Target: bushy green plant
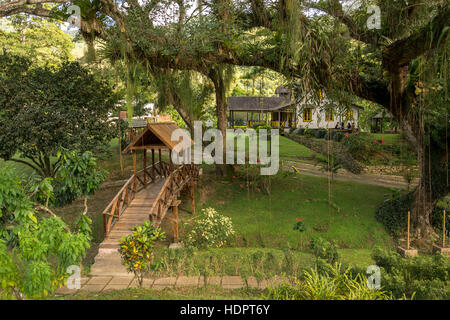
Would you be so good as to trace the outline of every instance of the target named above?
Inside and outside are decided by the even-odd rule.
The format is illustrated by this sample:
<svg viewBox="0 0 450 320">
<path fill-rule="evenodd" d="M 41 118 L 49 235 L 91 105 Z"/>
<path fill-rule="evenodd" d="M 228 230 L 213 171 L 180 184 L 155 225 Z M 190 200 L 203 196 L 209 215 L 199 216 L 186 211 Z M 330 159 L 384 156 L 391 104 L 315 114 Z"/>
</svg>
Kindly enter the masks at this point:
<svg viewBox="0 0 450 320">
<path fill-rule="evenodd" d="M 92 234 L 91 226 L 92 220 L 84 214 L 79 217 L 72 229 L 61 219 L 54 215 L 48 208 L 37 217 L 33 201 L 26 193 L 20 181 L 14 174 L 12 169 L 7 166 L 0 166 L 0 298 L 14 298 L 18 299 L 31 298 L 41 298 L 49 295 L 59 288 L 70 275 L 67 271 L 68 266 L 79 265 L 89 247 Z M 51 217 L 45 217 L 48 213 Z"/>
<path fill-rule="evenodd" d="M 263 193 L 269 195 L 270 195 L 271 191 L 271 181 L 272 177 L 268 175 L 261 175 L 261 167 L 260 163 L 256 164 L 249 164 L 247 159 L 244 165 L 234 166 L 234 173 L 232 178 L 242 181 L 242 187 L 246 187 L 253 192 Z M 257 161 L 260 162 L 259 158 Z"/>
<path fill-rule="evenodd" d="M 76 150 L 63 150 L 58 155 L 61 159 L 62 163 L 56 174 L 54 181 L 55 203 L 56 205 L 60 206 L 71 203 L 80 196 L 86 196 L 95 193 L 101 184 L 107 176 L 106 170 L 98 168 L 96 159 L 91 152 L 87 151 L 83 153 L 80 153 Z"/>
<path fill-rule="evenodd" d="M 305 136 L 311 138 L 315 137 L 315 130 L 313 129 L 305 128 L 304 135 Z"/>
<path fill-rule="evenodd" d="M 325 274 L 318 272 L 315 268 L 305 271 L 300 279 L 295 279 L 291 282 L 286 281 L 277 287 L 268 287 L 267 292 L 264 296 L 265 299 L 278 300 L 390 300 L 394 298 L 387 292 L 375 289 L 370 289 L 367 285 L 367 279 L 359 274 L 353 276 L 349 269 L 343 270 L 341 265 L 335 264 L 331 268 L 329 273 Z"/>
<path fill-rule="evenodd" d="M 341 140 L 344 138 L 345 134 L 342 132 L 334 132 L 333 136 L 332 137 L 333 140 L 337 142 L 343 141 Z"/>
<path fill-rule="evenodd" d="M 379 147 L 378 149 L 379 144 L 374 144 L 371 138 L 368 134 L 362 133 L 356 134 L 345 134 L 341 141 L 345 149 L 356 159 L 362 161 L 368 161 L 372 157 L 374 153 L 379 152 Z"/>
<path fill-rule="evenodd" d="M 395 193 L 391 195 L 381 204 L 376 208 L 375 215 L 376 220 L 382 224 L 392 234 L 397 236 L 406 229 L 407 213 L 411 209 L 414 199 L 414 194 L 413 192 L 404 194 Z"/>
<path fill-rule="evenodd" d="M 154 222 L 148 221 L 143 224 L 134 227 L 131 234 L 126 237 L 123 237 L 119 242 L 119 252 L 121 256 L 122 262 L 127 268 L 128 272 L 133 272 L 137 278 L 140 286 L 142 286 L 143 279 L 146 273 L 147 273 L 151 270 L 153 259 L 153 253 L 155 242 L 159 240 L 163 240 L 165 238 L 165 234 L 159 227 L 155 227 Z"/>
<path fill-rule="evenodd" d="M 450 238 L 450 196 L 445 197 L 445 198 L 438 202 L 432 213 L 431 218 L 432 225 L 438 230 L 440 230 L 440 235 L 442 234 L 443 224 L 443 211 L 446 210 L 446 237 Z"/>
<path fill-rule="evenodd" d="M 184 241 L 185 245 L 199 248 L 216 247 L 224 247 L 235 233 L 231 218 L 218 214 L 216 210 L 212 208 L 207 208 L 202 210 L 201 213 L 192 220 L 192 223 L 187 226 L 188 231 Z"/>
<path fill-rule="evenodd" d="M 323 259 L 329 263 L 329 264 L 333 264 L 339 261 L 340 257 L 337 251 L 337 246 L 333 243 L 326 240 L 320 237 L 315 237 L 317 238 L 312 238 L 310 241 L 310 250 L 311 248 L 313 254 L 316 258 L 317 259 Z"/>
<path fill-rule="evenodd" d="M 324 138 L 327 133 L 327 130 L 323 129 L 319 129 L 315 131 L 315 137 L 320 139 Z"/>
<path fill-rule="evenodd" d="M 397 253 L 386 249 L 376 248 L 371 256 L 375 261 L 377 266 L 382 268 L 381 277 L 381 285 L 383 289 L 391 292 L 396 297 L 406 296 L 407 298 L 424 299 L 447 299 L 448 292 L 446 292 L 446 287 L 448 286 L 450 266 L 447 261 L 447 258 L 441 255 L 411 257 L 403 258 Z"/>
<path fill-rule="evenodd" d="M 294 131 L 293 133 L 297 135 L 304 135 L 305 129 L 306 128 L 299 128 L 295 130 Z"/>
</svg>

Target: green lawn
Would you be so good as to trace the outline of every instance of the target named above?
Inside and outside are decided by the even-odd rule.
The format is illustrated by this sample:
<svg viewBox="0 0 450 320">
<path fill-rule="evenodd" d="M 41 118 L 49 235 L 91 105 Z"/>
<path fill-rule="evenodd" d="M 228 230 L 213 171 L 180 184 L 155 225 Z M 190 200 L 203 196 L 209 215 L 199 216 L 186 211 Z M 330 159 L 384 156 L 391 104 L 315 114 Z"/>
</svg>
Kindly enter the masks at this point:
<svg viewBox="0 0 450 320">
<path fill-rule="evenodd" d="M 309 159 L 316 153 L 310 149 L 283 136 L 279 136 L 279 156 L 280 160 L 292 160 L 290 161 Z M 247 138 L 246 140 L 246 155 L 248 155 L 249 147 L 249 143 Z M 227 141 L 231 140 L 236 136 L 229 134 L 227 136 Z M 235 141 L 235 150 L 236 152 L 237 145 Z"/>
<path fill-rule="evenodd" d="M 393 134 L 375 133 L 370 134 L 374 137 L 374 139 L 380 140 L 383 138 L 386 144 L 392 144 L 396 143 L 403 138 L 401 136 L 400 134 Z"/>
<path fill-rule="evenodd" d="M 388 245 L 392 243 L 390 237 L 382 226 L 374 219 L 375 207 L 385 199 L 384 195 L 392 191 L 386 188 L 341 181 L 333 181 L 331 188 L 331 205 L 328 205 L 328 180 L 324 178 L 291 173 L 280 173 L 271 180 L 271 196 L 260 193 L 253 193 L 245 188 L 244 181 L 232 180 L 215 180 L 206 174 L 202 178 L 200 185 L 200 193 L 197 202 L 201 208 L 212 207 L 219 212 L 232 218 L 238 232 L 239 236 L 235 243 L 239 246 L 279 248 L 284 247 L 287 243 L 294 248 L 307 246 L 308 238 L 318 236 L 334 241 L 342 248 L 371 248 L 376 245 Z M 297 218 L 303 219 L 307 229 L 303 234 L 301 240 L 299 232 L 292 230 Z"/>
</svg>

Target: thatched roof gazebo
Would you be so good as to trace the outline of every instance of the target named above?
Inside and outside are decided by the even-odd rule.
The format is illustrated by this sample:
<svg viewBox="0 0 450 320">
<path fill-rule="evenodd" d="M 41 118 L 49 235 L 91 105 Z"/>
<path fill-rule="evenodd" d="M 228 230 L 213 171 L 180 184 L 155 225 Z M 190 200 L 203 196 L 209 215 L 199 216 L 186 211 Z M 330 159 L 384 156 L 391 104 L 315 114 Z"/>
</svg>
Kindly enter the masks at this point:
<svg viewBox="0 0 450 320">
<path fill-rule="evenodd" d="M 123 151 L 123 153 L 132 152 L 133 156 L 133 172 L 136 178 L 139 179 L 137 175 L 137 163 L 136 165 L 137 153 L 139 150 L 143 150 L 143 170 L 147 171 L 147 150 L 151 150 L 152 156 L 152 173 L 145 172 L 153 178 L 155 177 L 155 150 L 158 150 L 159 165 L 159 169 L 173 171 L 172 155 L 172 151 L 179 153 L 185 151 L 186 147 L 182 145 L 177 141 L 172 141 L 172 133 L 176 130 L 181 129 L 173 122 L 167 122 L 165 123 L 149 123 L 146 127 Z M 162 164 L 163 164 L 161 157 L 161 150 L 169 150 L 169 167 L 165 168 Z M 189 139 L 192 146 L 193 142 L 187 134 L 183 139 Z M 141 181 L 145 187 L 146 183 L 146 175 L 144 172 L 144 181 Z"/>
</svg>

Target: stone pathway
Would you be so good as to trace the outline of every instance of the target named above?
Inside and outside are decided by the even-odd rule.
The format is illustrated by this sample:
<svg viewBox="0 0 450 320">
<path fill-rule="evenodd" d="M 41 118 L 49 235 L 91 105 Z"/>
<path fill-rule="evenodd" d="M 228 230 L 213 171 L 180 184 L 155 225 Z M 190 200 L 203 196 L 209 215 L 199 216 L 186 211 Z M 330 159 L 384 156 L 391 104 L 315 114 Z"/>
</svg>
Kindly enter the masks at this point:
<svg viewBox="0 0 450 320">
<path fill-rule="evenodd" d="M 207 285 L 213 285 L 220 286 L 225 289 L 240 289 L 248 286 L 249 288 L 264 289 L 268 286 L 276 286 L 282 283 L 285 279 L 279 278 L 275 278 L 268 280 L 263 280 L 259 284 L 255 277 L 249 277 L 246 282 L 239 276 L 214 276 L 206 278 L 202 276 L 179 276 L 177 277 L 169 277 L 147 278 L 144 279 L 142 287 L 147 289 L 160 290 L 167 288 L 181 287 L 190 286 L 199 287 Z M 56 295 L 71 295 L 83 293 L 93 292 L 97 293 L 138 287 L 138 280 L 132 275 L 127 276 L 103 276 L 81 277 L 81 289 L 70 289 L 66 287 L 62 287 L 56 291 Z"/>
</svg>

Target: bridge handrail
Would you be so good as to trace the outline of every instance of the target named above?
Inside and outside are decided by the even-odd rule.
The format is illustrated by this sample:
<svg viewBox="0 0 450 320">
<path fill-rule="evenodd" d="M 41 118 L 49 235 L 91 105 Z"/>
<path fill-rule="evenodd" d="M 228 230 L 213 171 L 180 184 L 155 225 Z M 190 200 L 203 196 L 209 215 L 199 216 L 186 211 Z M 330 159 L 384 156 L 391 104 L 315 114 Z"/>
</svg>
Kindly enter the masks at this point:
<svg viewBox="0 0 450 320">
<path fill-rule="evenodd" d="M 159 162 L 158 162 L 138 171 L 130 177 L 102 213 L 103 217 L 105 236 L 109 233 L 112 225 L 115 220 L 119 218 L 134 198 L 135 194 L 147 185 L 153 182 L 157 174 L 160 176 L 166 176 L 170 174 L 170 166 L 164 162 Z M 148 173 L 153 167 L 152 174 Z M 143 172 L 143 179 L 140 178 Z M 148 181 L 146 177 L 150 178 Z"/>
<path fill-rule="evenodd" d="M 168 199 L 174 197 L 189 182 L 194 179 L 198 176 L 198 166 L 193 164 L 185 164 L 172 171 L 167 178 L 164 184 L 153 203 L 152 207 L 149 213 L 150 219 L 153 220 L 156 218 L 156 223 L 159 224 L 164 217 L 165 213 L 170 206 L 173 199 Z M 168 196 L 168 191 L 170 193 Z"/>
</svg>

